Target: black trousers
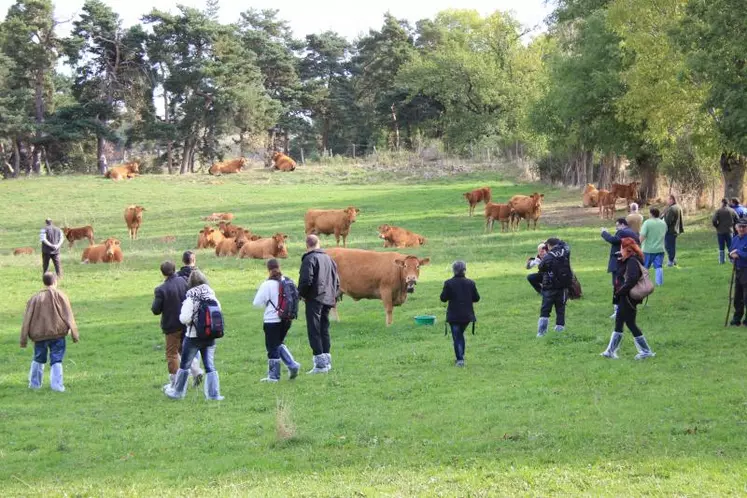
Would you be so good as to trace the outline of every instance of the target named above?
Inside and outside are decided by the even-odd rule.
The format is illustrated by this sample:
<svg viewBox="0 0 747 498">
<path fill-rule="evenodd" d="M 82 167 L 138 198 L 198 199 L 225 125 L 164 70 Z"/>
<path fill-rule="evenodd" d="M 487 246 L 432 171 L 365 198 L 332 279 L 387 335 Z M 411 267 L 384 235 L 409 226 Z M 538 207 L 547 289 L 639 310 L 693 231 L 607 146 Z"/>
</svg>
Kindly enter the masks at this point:
<svg viewBox="0 0 747 498">
<path fill-rule="evenodd" d="M 265 336 L 265 342 L 268 359 L 280 359 L 279 347 L 283 344 L 291 325 L 292 321 L 280 321 L 282 322 L 272 323 L 265 322 L 263 325 Z"/>
<path fill-rule="evenodd" d="M 331 306 L 327 306 L 313 300 L 306 300 L 305 309 L 305 313 L 307 324 L 307 330 L 309 343 L 314 355 L 317 356 L 321 354 L 330 352 L 329 317 Z"/>
<path fill-rule="evenodd" d="M 556 325 L 565 326 L 566 289 L 562 289 L 542 290 L 542 303 L 540 313 L 540 317 L 549 318 L 553 307 L 555 308 L 556 316 Z"/>
<path fill-rule="evenodd" d="M 46 273 L 48 269 L 50 261 L 51 260 L 54 266 L 56 275 L 59 277 L 62 276 L 61 262 L 59 253 L 57 254 L 49 254 L 42 252 L 43 268 L 43 272 Z"/>
<path fill-rule="evenodd" d="M 538 273 L 527 274 L 527 280 L 537 293 L 541 293 L 542 291 L 541 285 L 542 281 L 542 274 Z"/>
<path fill-rule="evenodd" d="M 622 333 L 623 331 L 623 325 L 626 325 L 634 337 L 638 337 L 642 335 L 642 332 L 636 323 L 637 313 L 637 306 L 632 303 L 628 296 L 620 296 L 618 300 L 618 308 L 615 320 L 615 331 Z"/>
<path fill-rule="evenodd" d="M 747 268 L 740 269 L 736 269 L 734 288 L 734 311 L 733 320 L 741 322 L 744 316 L 745 306 L 745 298 L 747 298 Z"/>
</svg>

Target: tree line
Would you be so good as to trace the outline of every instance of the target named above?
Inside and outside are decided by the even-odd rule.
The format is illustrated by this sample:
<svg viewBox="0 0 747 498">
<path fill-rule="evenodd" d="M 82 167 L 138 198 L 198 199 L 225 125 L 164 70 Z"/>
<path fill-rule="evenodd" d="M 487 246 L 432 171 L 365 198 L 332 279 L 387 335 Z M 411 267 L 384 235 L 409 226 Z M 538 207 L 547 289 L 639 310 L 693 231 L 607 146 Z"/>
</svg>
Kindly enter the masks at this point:
<svg viewBox="0 0 747 498">
<path fill-rule="evenodd" d="M 747 31 L 743 30 L 739 0 L 557 0 L 546 32 L 534 37 L 510 14 L 498 11 L 486 16 L 467 10 L 448 10 L 413 24 L 385 13 L 381 27 L 351 41 L 331 31 L 296 38 L 277 10 L 246 10 L 231 24 L 218 22 L 218 0 L 208 0 L 204 10 L 180 6 L 173 12 L 149 11 L 136 26 L 124 27 L 118 13 L 99 0 L 87 0 L 68 35 L 62 38 L 51 0 L 17 0 L 0 26 L 0 164 L 3 176 L 58 171 L 105 171 L 116 150 L 154 153 L 156 167 L 183 174 L 195 170 L 195 164 L 210 164 L 236 149 L 243 155 L 257 153 L 271 129 L 289 134 L 291 155 L 362 155 L 377 150 L 412 150 L 435 140 L 456 154 L 468 154 L 476 146 L 532 159 L 543 180 L 574 185 L 594 183 L 604 186 L 618 178 L 623 162 L 643 181 L 641 197 L 655 198 L 661 174 L 694 192 L 723 177 L 726 196 L 742 196 L 747 150 Z"/>
</svg>

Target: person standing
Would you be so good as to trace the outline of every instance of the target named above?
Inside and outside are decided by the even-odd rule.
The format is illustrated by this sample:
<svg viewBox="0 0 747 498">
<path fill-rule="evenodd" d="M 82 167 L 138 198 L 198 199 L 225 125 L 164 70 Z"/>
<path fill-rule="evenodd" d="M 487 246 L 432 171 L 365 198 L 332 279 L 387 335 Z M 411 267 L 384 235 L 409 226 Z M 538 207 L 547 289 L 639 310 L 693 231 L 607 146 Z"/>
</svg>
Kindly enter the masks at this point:
<svg viewBox="0 0 747 498">
<path fill-rule="evenodd" d="M 270 277 L 261 284 L 253 300 L 253 306 L 265 309 L 264 314 L 263 326 L 268 362 L 268 372 L 266 377 L 260 380 L 264 382 L 279 382 L 281 371 L 280 365 L 281 361 L 285 364 L 289 372 L 289 380 L 296 378 L 301 367 L 300 363 L 296 362 L 284 341 L 292 324 L 291 320 L 282 320 L 278 313 L 280 305 L 280 289 L 285 278 L 282 274 L 278 260 L 273 258 L 267 261 L 266 266 Z"/>
<path fill-rule="evenodd" d="M 77 326 L 69 300 L 66 295 L 57 289 L 57 276 L 50 272 L 45 272 L 42 278 L 45 288 L 33 296 L 27 303 L 20 335 L 20 347 L 25 349 L 29 338 L 34 342 L 34 355 L 29 374 L 29 388 L 38 389 L 42 387 L 44 368 L 49 354 L 50 362 L 50 385 L 52 390 L 59 392 L 64 392 L 63 373 L 62 363 L 66 350 L 66 336 L 71 333 L 74 344 L 80 341 Z"/>
<path fill-rule="evenodd" d="M 454 351 L 456 357 L 455 366 L 464 367 L 465 342 L 464 333 L 468 325 L 476 321 L 473 304 L 479 302 L 480 298 L 475 282 L 466 277 L 466 263 L 460 260 L 453 263 L 452 268 L 454 276 L 445 282 L 440 297 L 441 302 L 448 302 L 446 321 L 450 326 L 452 334 Z"/>
<path fill-rule="evenodd" d="M 630 291 L 638 282 L 642 276 L 641 267 L 643 260 L 643 252 L 633 238 L 623 238 L 621 245 L 621 256 L 616 276 L 615 293 L 619 303 L 618 312 L 616 318 L 615 328 L 611 336 L 608 348 L 600 355 L 612 359 L 618 359 L 617 352 L 623 337 L 623 328 L 625 324 L 633 335 L 638 353 L 634 358 L 638 360 L 655 356 L 651 350 L 642 332 L 636 323 L 637 313 L 637 305 L 641 302 L 630 297 Z"/>
<path fill-rule="evenodd" d="M 630 213 L 627 215 L 626 220 L 631 230 L 637 234 L 640 234 L 642 224 L 644 220 L 642 216 L 639 211 L 639 205 L 636 203 L 630 203 Z"/>
<path fill-rule="evenodd" d="M 183 253 L 182 260 L 183 265 L 176 274 L 181 277 L 186 281 L 188 281 L 190 275 L 193 270 L 197 269 L 196 262 L 196 257 L 194 252 L 188 250 Z"/>
<path fill-rule="evenodd" d="M 200 353 L 206 373 L 205 387 L 204 391 L 206 399 L 219 401 L 225 399 L 220 394 L 220 387 L 219 376 L 214 365 L 214 359 L 216 347 L 215 339 L 202 339 L 197 336 L 196 325 L 201 302 L 206 301 L 214 302 L 217 307 L 221 309 L 220 305 L 204 274 L 199 270 L 193 270 L 190 275 L 185 299 L 182 304 L 179 318 L 181 323 L 187 327 L 182 347 L 181 361 L 173 385 L 168 386 L 163 390 L 170 399 L 181 399 L 185 396 L 189 374 L 189 368 L 198 352 Z"/>
<path fill-rule="evenodd" d="M 329 313 L 331 308 L 335 306 L 340 287 L 336 264 L 320 247 L 319 238 L 312 234 L 307 236 L 306 241 L 307 252 L 302 256 L 298 288 L 300 297 L 304 299 L 309 343 L 312 350 L 314 367 L 307 374 L 325 373 L 331 370 L 330 340 L 329 329 Z"/>
<path fill-rule="evenodd" d="M 183 253 L 182 258 L 183 265 L 176 274 L 186 282 L 188 282 L 192 271 L 197 270 L 195 253 L 188 250 Z M 198 351 L 190 367 L 190 374 L 193 378 L 193 387 L 198 387 L 201 383 L 204 377 L 204 372 L 200 367 L 201 355 L 199 351 Z M 180 351 L 184 336 L 182 332 L 179 345 Z M 182 296 L 182 301 L 185 299 Z"/>
<path fill-rule="evenodd" d="M 537 255 L 533 258 L 528 258 L 526 266 L 526 269 L 529 270 L 538 266 L 542 259 L 547 253 L 547 248 L 544 242 L 537 246 Z M 542 274 L 538 272 L 527 275 L 527 280 L 537 293 L 541 293 L 542 289 L 541 282 L 542 284 Z"/>
<path fill-rule="evenodd" d="M 717 232 L 717 237 L 719 249 L 719 264 L 725 264 L 725 250 L 730 248 L 734 229 L 738 220 L 736 212 L 729 206 L 726 198 L 721 200 L 721 207 L 714 214 L 712 218 L 712 223 Z"/>
<path fill-rule="evenodd" d="M 40 231 L 40 238 L 43 267 L 43 273 L 47 272 L 51 260 L 54 266 L 57 278 L 62 278 L 62 270 L 60 256 L 60 248 L 64 242 L 62 232 L 59 228 L 54 225 L 51 219 L 47 218 L 45 221 L 45 225 Z"/>
<path fill-rule="evenodd" d="M 610 250 L 609 254 L 607 272 L 612 275 L 613 303 L 614 310 L 610 318 L 615 318 L 618 308 L 618 304 L 614 296 L 614 291 L 616 278 L 616 274 L 618 269 L 618 254 L 620 251 L 622 238 L 629 237 L 635 240 L 638 245 L 639 237 L 637 233 L 628 226 L 627 218 L 618 218 L 616 221 L 616 231 L 615 235 L 611 235 L 605 227 L 601 229 L 601 237 L 610 244 Z"/>
<path fill-rule="evenodd" d="M 729 258 L 735 266 L 734 291 L 734 296 L 733 300 L 734 308 L 734 314 L 730 325 L 735 326 L 743 325 L 747 326 L 747 317 L 744 316 L 745 306 L 745 298 L 747 298 L 747 218 L 740 218 L 736 224 L 737 230 L 737 236 L 733 238 L 729 250 Z"/>
<path fill-rule="evenodd" d="M 684 233 L 683 222 L 683 216 L 681 208 L 677 203 L 674 195 L 670 195 L 668 199 L 668 207 L 665 211 L 664 216 L 664 220 L 667 226 L 667 231 L 665 237 L 665 247 L 668 257 L 667 267 L 671 267 L 677 264 L 676 257 L 676 240 L 679 234 Z"/>
<path fill-rule="evenodd" d="M 660 212 L 658 208 L 653 207 L 649 210 L 651 217 L 644 222 L 641 229 L 640 238 L 644 255 L 644 266 L 648 269 L 653 265 L 655 269 L 655 282 L 657 286 L 663 285 L 663 263 L 665 247 L 664 241 L 667 230 L 667 226 L 665 222 L 660 219 Z"/>
<path fill-rule="evenodd" d="M 538 271 L 543 275 L 542 286 L 542 302 L 538 324 L 538 330 L 537 337 L 542 337 L 546 334 L 552 309 L 554 306 L 556 314 L 556 324 L 554 330 L 561 333 L 564 329 L 565 323 L 565 311 L 567 295 L 567 291 L 572 282 L 572 274 L 570 264 L 570 250 L 568 244 L 557 238 L 551 238 L 546 241 L 547 253 L 538 266 Z"/>
<path fill-rule="evenodd" d="M 740 201 L 737 197 L 730 199 L 730 205 L 735 212 L 739 218 L 747 217 L 747 208 L 741 205 Z"/>
</svg>

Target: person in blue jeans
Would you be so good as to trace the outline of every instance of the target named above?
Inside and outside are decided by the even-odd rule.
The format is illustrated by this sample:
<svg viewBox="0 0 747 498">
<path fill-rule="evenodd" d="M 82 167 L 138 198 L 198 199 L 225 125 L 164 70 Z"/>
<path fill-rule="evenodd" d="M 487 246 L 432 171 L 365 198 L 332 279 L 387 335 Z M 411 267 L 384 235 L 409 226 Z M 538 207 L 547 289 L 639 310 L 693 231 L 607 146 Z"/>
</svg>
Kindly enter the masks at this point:
<svg viewBox="0 0 747 498">
<path fill-rule="evenodd" d="M 663 266 L 665 247 L 665 238 L 668 228 L 666 223 L 660 217 L 660 212 L 658 208 L 651 208 L 649 212 L 651 216 L 643 224 L 640 235 L 641 247 L 644 254 L 644 266 L 648 269 L 653 265 L 655 269 L 655 282 L 657 286 L 663 285 Z"/>
<path fill-rule="evenodd" d="M 196 355 L 200 353 L 205 371 L 204 392 L 207 400 L 221 400 L 225 399 L 220 394 L 220 388 L 219 377 L 214 365 L 215 348 L 215 339 L 198 339 L 195 325 L 201 301 L 212 300 L 216 302 L 219 309 L 221 308 L 213 290 L 209 285 L 206 276 L 199 270 L 195 269 L 191 272 L 188 282 L 188 289 L 181 310 L 179 319 L 187 328 L 182 346 L 181 361 L 173 384 L 164 389 L 165 394 L 171 399 L 181 399 L 185 396 L 190 367 Z"/>
<path fill-rule="evenodd" d="M 477 290 L 475 282 L 466 277 L 466 263 L 460 260 L 453 263 L 452 268 L 454 276 L 445 282 L 440 298 L 441 302 L 448 302 L 446 322 L 450 325 L 456 359 L 455 366 L 464 367 L 465 342 L 464 333 L 468 325 L 476 321 L 473 304 L 480 300 L 480 296 Z"/>
<path fill-rule="evenodd" d="M 719 264 L 725 264 L 725 251 L 730 248 L 733 235 L 733 230 L 735 229 L 738 218 L 737 214 L 734 209 L 729 206 L 726 198 L 721 200 L 721 206 L 714 214 L 712 218 L 712 224 L 717 232 L 717 238 L 719 249 Z"/>
<path fill-rule="evenodd" d="M 66 350 L 66 337 L 69 333 L 76 344 L 79 340 L 79 336 L 77 326 L 70 303 L 66 295 L 57 289 L 57 278 L 55 274 L 50 272 L 45 272 L 42 279 L 46 288 L 34 295 L 27 303 L 20 335 L 20 347 L 25 349 L 29 338 L 34 342 L 34 355 L 29 374 L 29 388 L 38 389 L 42 387 L 44 369 L 48 356 L 50 361 L 50 386 L 53 391 L 64 392 L 62 363 Z"/>
</svg>

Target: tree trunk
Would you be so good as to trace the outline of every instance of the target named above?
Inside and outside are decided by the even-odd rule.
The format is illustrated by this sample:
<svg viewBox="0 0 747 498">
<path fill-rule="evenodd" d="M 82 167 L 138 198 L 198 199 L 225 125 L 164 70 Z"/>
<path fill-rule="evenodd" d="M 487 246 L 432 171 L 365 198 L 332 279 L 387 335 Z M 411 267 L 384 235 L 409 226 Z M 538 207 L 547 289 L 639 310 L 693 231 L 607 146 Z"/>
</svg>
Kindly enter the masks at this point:
<svg viewBox="0 0 747 498">
<path fill-rule="evenodd" d="M 635 158 L 641 178 L 641 185 L 639 189 L 639 197 L 644 200 L 655 199 L 658 195 L 658 173 L 659 159 L 648 154 L 643 154 Z"/>
<path fill-rule="evenodd" d="M 593 154 L 593 150 L 586 150 L 585 153 L 586 178 L 586 183 L 594 183 L 594 171 Z"/>
<path fill-rule="evenodd" d="M 167 144 L 167 165 L 168 173 L 172 175 L 173 169 L 173 141 L 168 139 Z M 169 104 L 168 93 L 164 88 L 163 94 L 164 108 L 164 123 L 170 124 Z"/>
<path fill-rule="evenodd" d="M 400 137 L 399 126 L 395 109 L 395 103 L 390 106 L 393 126 L 394 142 L 393 140 L 394 150 L 398 151 L 400 146 Z"/>
<path fill-rule="evenodd" d="M 47 152 L 46 147 L 40 147 L 41 149 L 42 161 L 46 169 L 48 175 L 52 177 L 52 171 L 48 160 L 48 156 Z"/>
<path fill-rule="evenodd" d="M 13 141 L 13 178 L 17 177 L 20 172 L 21 164 L 21 153 L 19 144 L 20 140 L 15 138 Z"/>
<path fill-rule="evenodd" d="M 185 174 L 190 170 L 188 170 L 191 154 L 191 150 L 192 146 L 191 144 L 192 140 L 189 137 L 184 140 L 181 165 L 180 168 L 180 176 Z"/>
<path fill-rule="evenodd" d="M 728 199 L 735 198 L 743 201 L 743 188 L 745 172 L 747 165 L 747 157 L 738 154 L 727 152 L 721 154 L 720 164 L 724 182 L 724 197 Z"/>
<path fill-rule="evenodd" d="M 31 163 L 32 165 L 31 169 L 34 175 L 41 175 L 41 147 L 37 145 L 33 146 Z"/>
<path fill-rule="evenodd" d="M 102 175 L 106 174 L 107 170 L 107 161 L 105 153 L 105 140 L 103 136 L 97 136 L 97 147 L 98 169 L 100 174 Z"/>
</svg>

